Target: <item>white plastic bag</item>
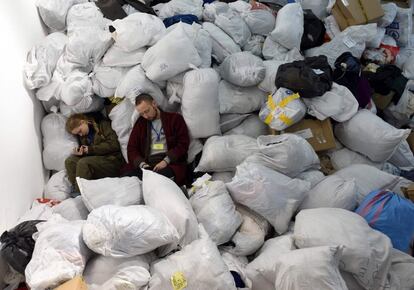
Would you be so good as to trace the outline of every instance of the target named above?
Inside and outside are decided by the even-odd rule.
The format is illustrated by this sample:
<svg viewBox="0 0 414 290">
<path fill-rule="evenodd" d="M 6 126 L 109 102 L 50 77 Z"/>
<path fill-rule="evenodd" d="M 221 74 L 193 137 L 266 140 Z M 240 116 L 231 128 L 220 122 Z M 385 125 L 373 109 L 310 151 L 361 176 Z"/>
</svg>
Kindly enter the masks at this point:
<svg viewBox="0 0 414 290">
<path fill-rule="evenodd" d="M 391 157 L 402 141 L 406 139 L 410 133 L 411 130 L 399 130 L 384 121 L 380 118 L 369 111 L 364 109 L 360 111 L 349 120 L 343 123 L 338 124 L 335 128 L 335 134 L 340 142 L 350 149 L 363 154 L 370 158 L 372 161 L 379 162 L 385 161 Z"/>
<path fill-rule="evenodd" d="M 161 250 L 161 255 L 166 254 L 170 251 L 176 248 L 177 244 L 182 247 L 189 244 L 198 238 L 198 224 L 196 216 L 192 208 L 190 203 L 180 188 L 170 179 L 151 171 L 143 170 L 143 193 L 145 204 L 156 209 L 165 214 L 178 231 L 178 241 L 174 244 L 169 245 L 165 248 Z"/>
<path fill-rule="evenodd" d="M 267 60 L 263 62 L 266 70 L 265 73 L 265 77 L 262 82 L 258 83 L 258 88 L 262 90 L 267 93 L 272 93 L 276 91 L 277 89 L 275 83 L 277 73 L 279 66 L 286 63 L 285 61 L 273 60 Z"/>
<path fill-rule="evenodd" d="M 258 57 L 262 57 L 262 50 L 265 39 L 263 36 L 259 35 L 252 35 L 248 40 L 246 44 L 242 47 L 243 51 L 247 51 Z"/>
<path fill-rule="evenodd" d="M 388 161 L 392 164 L 399 168 L 403 170 L 409 171 L 414 169 L 414 156 L 407 141 L 405 139 L 399 146 L 395 152 Z"/>
<path fill-rule="evenodd" d="M 377 168 L 381 170 L 383 166 L 383 163 L 374 162 L 372 161 L 368 158 L 358 153 L 353 151 L 346 148 L 341 148 L 343 149 L 336 150 L 328 153 L 331 162 L 333 167 L 335 170 L 339 170 L 344 168 L 353 164 L 364 164 L 372 166 Z"/>
<path fill-rule="evenodd" d="M 235 173 L 236 172 L 229 171 L 227 172 L 216 172 L 212 174 L 212 181 L 220 181 L 225 182 L 223 183 L 231 182 L 232 179 Z"/>
<path fill-rule="evenodd" d="M 242 217 L 236 210 L 234 203 L 229 194 L 224 183 L 221 181 L 208 181 L 202 184 L 196 184 L 195 194 L 191 196 L 190 201 L 199 222 L 202 224 L 212 240 L 214 242 L 218 245 L 225 243 L 230 240 L 242 222 Z M 193 185 L 198 182 L 201 179 L 197 179 Z"/>
<path fill-rule="evenodd" d="M 41 126 L 41 130 L 43 137 L 43 162 L 46 169 L 59 171 L 65 169 L 65 159 L 70 156 L 72 152 L 74 147 L 78 146 L 78 143 L 75 137 L 67 132 L 65 128 L 67 118 L 60 114 L 56 113 L 52 113 L 45 116 L 42 121 Z"/>
<path fill-rule="evenodd" d="M 69 106 L 73 106 L 79 103 L 83 98 L 93 96 L 92 82 L 87 73 L 80 71 L 74 71 L 67 77 L 61 88 L 61 100 Z"/>
<path fill-rule="evenodd" d="M 80 189 L 81 195 L 86 207 L 91 211 L 102 206 L 107 205 L 127 206 L 131 205 L 142 204 L 143 200 L 140 180 L 136 177 L 108 178 L 103 178 L 95 180 L 89 180 L 78 177 L 77 176 L 76 181 Z"/>
<path fill-rule="evenodd" d="M 320 163 L 319 158 L 310 144 L 303 138 L 294 134 L 285 133 L 287 134 L 275 135 L 269 135 L 259 136 L 257 139 L 257 143 L 259 150 L 259 152 L 253 154 L 246 159 L 246 161 L 260 164 L 284 174 L 290 177 L 295 177 L 304 171 L 311 169 L 320 169 Z"/>
<path fill-rule="evenodd" d="M 220 14 L 229 12 L 229 7 L 228 3 L 215 1 L 211 3 L 205 3 L 204 5 L 203 16 L 203 20 L 206 21 L 214 23 L 216 17 Z"/>
<path fill-rule="evenodd" d="M 95 27 L 99 29 L 104 30 L 111 21 L 109 19 L 105 18 L 101 10 L 97 7 L 95 3 L 91 2 L 86 2 L 88 3 L 83 3 L 77 4 L 73 6 L 69 9 L 66 17 L 67 31 L 68 36 L 77 29 L 83 29 L 89 27 Z"/>
<path fill-rule="evenodd" d="M 397 15 L 398 10 L 398 6 L 394 3 L 387 3 L 381 5 L 384 11 L 384 15 L 378 22 L 378 24 L 379 26 L 384 28 L 389 26 L 395 19 Z"/>
<path fill-rule="evenodd" d="M 330 4 L 331 0 L 298 0 L 300 1 L 296 1 L 301 5 L 303 10 L 308 9 L 312 10 L 313 14 L 322 20 L 326 17 L 328 13 L 327 9 L 329 4 Z"/>
<path fill-rule="evenodd" d="M 160 18 L 150 14 L 137 12 L 122 19 L 117 19 L 110 24 L 116 29 L 112 34 L 112 35 L 118 47 L 127 52 L 131 52 L 144 47 L 153 45 L 164 36 L 166 29 L 164 24 Z"/>
<path fill-rule="evenodd" d="M 50 82 L 58 60 L 63 52 L 68 39 L 65 34 L 56 31 L 55 33 L 49 34 L 42 42 L 35 46 L 28 52 L 25 65 L 24 66 L 24 79 L 27 86 L 31 90 L 45 86 Z"/>
<path fill-rule="evenodd" d="M 278 234 L 282 234 L 287 231 L 289 223 L 294 213 L 303 199 L 306 193 L 310 188 L 310 183 L 299 179 L 293 179 L 266 167 L 262 165 L 248 162 L 244 162 L 237 167 L 236 174 L 231 183 L 226 184 L 229 191 L 235 201 L 248 207 L 268 220 L 275 229 Z"/>
<path fill-rule="evenodd" d="M 84 113 L 97 112 L 101 111 L 104 107 L 104 99 L 96 95 L 91 95 L 93 96 L 88 96 L 84 97 L 76 104 L 72 106 L 68 106 L 68 105 L 61 101 L 59 104 L 59 108 L 61 112 L 64 116 L 69 118 L 72 115 L 78 113 Z"/>
<path fill-rule="evenodd" d="M 244 20 L 248 26 L 250 30 L 253 35 L 261 35 L 266 36 L 272 32 L 275 27 L 276 19 L 274 15 L 269 10 L 259 9 L 250 10 L 241 14 Z"/>
<path fill-rule="evenodd" d="M 192 14 L 198 17 L 200 20 L 202 15 L 203 9 L 203 0 L 172 0 L 162 5 L 158 4 L 153 7 L 158 15 L 162 20 L 169 17 L 182 14 Z"/>
<path fill-rule="evenodd" d="M 208 172 L 214 171 L 212 172 L 234 171 L 237 165 L 241 164 L 245 158 L 258 151 L 258 148 L 256 140 L 250 137 L 241 135 L 230 135 L 228 136 L 213 136 L 208 139 L 204 145 L 202 156 L 198 165 L 195 171 Z"/>
<path fill-rule="evenodd" d="M 193 70 L 185 74 L 184 81 L 184 89 L 181 106 L 182 114 L 189 130 L 193 138 L 203 138 L 220 134 L 220 121 L 218 95 L 219 76 L 215 70 L 210 68 Z"/>
<path fill-rule="evenodd" d="M 250 114 L 242 114 L 231 113 L 227 114 L 221 114 L 220 117 L 220 128 L 222 133 L 228 132 L 230 130 L 240 125 L 244 120 L 250 116 Z"/>
<path fill-rule="evenodd" d="M 263 44 L 262 52 L 264 59 L 270 59 L 288 62 L 292 62 L 296 60 L 302 60 L 304 59 L 298 48 L 288 49 L 284 47 L 280 44 L 274 41 L 269 37 L 271 36 L 267 36 Z"/>
<path fill-rule="evenodd" d="M 127 69 L 122 67 L 113 67 L 105 66 L 100 63 L 94 67 L 93 71 L 90 75 L 92 83 L 93 92 L 100 97 L 105 98 L 114 96 L 116 89 L 123 77 L 127 71 Z"/>
<path fill-rule="evenodd" d="M 281 9 L 278 12 L 276 19 L 276 24 L 274 29 L 271 33 L 270 36 L 272 40 L 277 42 L 283 46 L 288 49 L 300 48 L 301 41 L 304 30 L 304 17 L 302 7 L 297 3 L 291 3 L 286 5 Z"/>
<path fill-rule="evenodd" d="M 393 248 L 391 257 L 392 261 L 391 268 L 389 273 L 391 277 L 390 282 L 391 286 L 396 287 L 391 289 L 395 290 L 400 289 L 408 290 L 414 288 L 414 258 L 407 254 Z"/>
<path fill-rule="evenodd" d="M 44 198 L 52 199 L 62 201 L 69 198 L 70 197 L 71 189 L 72 186 L 68 179 L 67 175 L 66 170 L 62 170 L 52 175 L 46 184 L 44 190 Z"/>
<path fill-rule="evenodd" d="M 410 46 L 410 38 L 412 34 L 412 24 L 413 26 L 412 17 L 412 8 L 407 8 L 409 9 L 398 8 L 396 16 L 394 20 L 386 29 L 387 29 L 386 33 L 391 36 L 396 40 L 397 40 L 398 46 L 402 47 L 406 47 Z"/>
<path fill-rule="evenodd" d="M 234 280 L 222 258 L 216 246 L 208 236 L 204 229 L 200 225 L 200 239 L 194 241 L 179 251 L 174 253 L 163 259 L 155 262 L 151 265 L 151 279 L 149 285 L 149 289 L 154 290 L 179 289 L 186 289 L 209 290 L 213 289 L 220 290 L 236 290 L 235 284 Z"/>
<path fill-rule="evenodd" d="M 215 18 L 214 24 L 220 28 L 232 38 L 236 44 L 242 47 L 246 44 L 248 40 L 251 36 L 250 30 L 248 26 L 241 16 L 237 13 L 233 11 L 228 11 L 230 12 L 218 14 Z"/>
<path fill-rule="evenodd" d="M 300 249 L 286 253 L 276 258 L 275 263 L 275 289 L 282 289 L 301 290 L 305 288 L 325 290 L 349 290 L 340 273 L 338 268 L 342 254 L 343 246 L 324 246 L 305 249 Z"/>
<path fill-rule="evenodd" d="M 356 208 L 356 192 L 357 190 L 354 178 L 346 180 L 337 175 L 330 175 L 325 178 L 321 181 L 315 186 L 306 194 L 304 199 L 299 208 L 300 210 L 304 209 L 325 207 L 334 208 L 341 208 L 346 209 L 352 211 Z"/>
<path fill-rule="evenodd" d="M 407 60 L 404 62 L 403 71 L 403 75 L 407 78 L 411 80 L 414 80 L 414 53 L 411 53 Z"/>
<path fill-rule="evenodd" d="M 315 187 L 317 184 L 325 178 L 324 174 L 321 171 L 317 170 L 308 170 L 310 171 L 305 171 L 301 173 L 297 176 L 297 178 L 310 182 L 311 186 L 311 188 Z"/>
<path fill-rule="evenodd" d="M 295 244 L 300 248 L 309 248 L 322 246 L 339 245 L 344 245 L 343 254 L 339 266 L 342 271 L 348 272 L 366 289 L 385 289 L 387 275 L 391 265 L 391 251 L 392 247 L 390 239 L 383 234 L 370 228 L 365 219 L 357 214 L 344 209 L 332 208 L 320 208 L 303 210 L 297 215 L 294 228 L 294 236 Z"/>
<path fill-rule="evenodd" d="M 254 138 L 260 137 L 258 136 L 262 135 L 267 135 L 269 132 L 269 127 L 261 121 L 261 120 L 258 116 L 258 115 L 253 114 L 244 120 L 241 124 L 225 133 L 224 135 L 245 135 Z"/>
<path fill-rule="evenodd" d="M 131 257 L 148 253 L 161 246 L 171 243 L 176 243 L 179 237 L 177 231 L 166 216 L 156 209 L 149 206 L 138 205 L 123 207 L 112 205 L 106 205 L 94 210 L 90 213 L 82 231 L 83 235 L 83 239 L 88 247 L 95 252 L 105 256 L 120 257 Z"/>
<path fill-rule="evenodd" d="M 224 251 L 220 251 L 222 259 L 227 266 L 230 271 L 238 273 L 245 286 L 244 288 L 238 288 L 236 289 L 243 290 L 250 290 L 252 286 L 250 279 L 247 277 L 245 268 L 247 267 L 248 261 L 247 257 L 243 256 L 237 256 L 233 254 Z"/>
<path fill-rule="evenodd" d="M 250 113 L 259 110 L 264 103 L 266 99 L 266 93 L 260 90 L 256 86 L 246 87 L 242 87 L 234 85 L 229 82 L 225 80 L 221 80 L 218 87 L 218 95 L 220 106 L 220 113 L 223 114 L 235 113 L 240 114 Z"/>
<path fill-rule="evenodd" d="M 50 222 L 42 223 L 37 226 L 38 230 L 35 246 L 31 260 L 27 266 L 25 271 L 26 281 L 32 290 L 40 290 L 57 287 L 62 283 L 73 278 L 78 275 L 82 275 L 83 271 L 91 253 L 82 240 L 82 228 L 84 221 L 69 222 L 61 218 L 57 220 L 51 220 Z"/>
<path fill-rule="evenodd" d="M 153 46 L 147 50 L 142 61 L 142 67 L 146 72 L 146 76 L 153 81 L 164 81 L 180 73 L 189 69 L 191 65 L 198 66 L 201 64 L 201 59 L 193 43 L 184 30 L 182 26 L 179 25 L 172 31 L 163 37 Z"/>
<path fill-rule="evenodd" d="M 244 51 L 244 52 L 235 53 L 227 57 L 220 66 L 220 73 L 221 77 L 232 84 L 244 87 L 254 86 L 260 83 L 264 79 L 266 70 L 264 66 L 263 61 L 258 57 L 254 55 L 249 52 Z"/>
<path fill-rule="evenodd" d="M 126 289 L 145 290 L 150 279 L 149 264 L 152 260 L 151 255 L 146 255 L 136 256 L 129 258 L 119 258 L 107 257 L 99 255 L 91 259 L 86 266 L 83 276 L 88 287 L 88 289 L 94 290 L 105 289 Z"/>
<path fill-rule="evenodd" d="M 269 95 L 267 102 L 263 104 L 260 110 L 259 115 L 260 119 L 266 124 L 272 128 L 279 131 L 283 130 L 294 124 L 298 122 L 305 116 L 306 112 L 306 107 L 298 93 L 294 94 L 291 90 L 284 88 L 279 88 L 273 95 Z"/>
<path fill-rule="evenodd" d="M 147 49 L 143 48 L 138 49 L 131 52 L 125 52 L 114 43 L 107 51 L 104 56 L 102 60 L 102 64 L 106 66 L 123 67 L 127 67 L 134 66 L 141 63 Z"/>
<path fill-rule="evenodd" d="M 61 216 L 67 220 L 71 221 L 82 220 L 86 220 L 89 214 L 89 210 L 86 207 L 81 197 L 79 196 L 75 198 L 70 198 L 66 199 L 57 205 L 52 208 L 53 212 L 53 213 L 61 215 Z"/>
<path fill-rule="evenodd" d="M 233 41 L 234 40 L 218 27 L 212 23 L 204 22 L 202 26 L 210 35 L 213 42 L 212 45 L 212 55 L 219 63 L 223 62 L 226 57 L 230 55 L 241 51 L 240 47 Z"/>
<path fill-rule="evenodd" d="M 346 87 L 333 82 L 331 90 L 324 93 L 322 96 L 313 98 L 304 98 L 303 100 L 308 108 L 308 113 L 313 116 L 320 120 L 324 120 L 330 117 L 338 122 L 344 122 L 352 118 L 358 111 L 359 105 L 357 100 L 350 90 Z"/>
</svg>

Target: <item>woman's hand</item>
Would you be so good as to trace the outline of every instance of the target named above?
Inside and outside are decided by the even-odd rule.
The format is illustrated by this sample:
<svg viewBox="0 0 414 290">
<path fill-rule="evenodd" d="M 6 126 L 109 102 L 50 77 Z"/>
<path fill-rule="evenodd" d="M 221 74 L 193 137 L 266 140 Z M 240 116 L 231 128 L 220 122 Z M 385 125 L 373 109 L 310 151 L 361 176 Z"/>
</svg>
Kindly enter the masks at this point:
<svg viewBox="0 0 414 290">
<path fill-rule="evenodd" d="M 85 153 L 84 152 L 83 146 L 78 146 L 80 147 L 75 147 L 73 150 L 72 154 L 76 156 L 81 156 Z"/>
<path fill-rule="evenodd" d="M 88 146 L 84 145 L 81 146 L 81 147 L 83 151 L 83 154 L 88 154 Z"/>
</svg>

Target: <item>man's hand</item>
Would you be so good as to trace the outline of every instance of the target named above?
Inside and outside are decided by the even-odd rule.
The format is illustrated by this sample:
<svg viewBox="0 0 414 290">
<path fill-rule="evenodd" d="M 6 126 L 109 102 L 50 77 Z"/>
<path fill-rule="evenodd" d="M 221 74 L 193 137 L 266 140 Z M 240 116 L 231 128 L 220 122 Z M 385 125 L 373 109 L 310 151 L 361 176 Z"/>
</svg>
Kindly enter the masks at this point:
<svg viewBox="0 0 414 290">
<path fill-rule="evenodd" d="M 84 154 L 84 150 L 82 146 L 78 146 L 80 147 L 75 147 L 73 150 L 72 154 L 76 156 L 82 156 Z"/>
<path fill-rule="evenodd" d="M 153 169 L 153 171 L 157 172 L 167 167 L 168 163 L 164 160 L 161 161 L 156 165 L 155 166 Z"/>
</svg>

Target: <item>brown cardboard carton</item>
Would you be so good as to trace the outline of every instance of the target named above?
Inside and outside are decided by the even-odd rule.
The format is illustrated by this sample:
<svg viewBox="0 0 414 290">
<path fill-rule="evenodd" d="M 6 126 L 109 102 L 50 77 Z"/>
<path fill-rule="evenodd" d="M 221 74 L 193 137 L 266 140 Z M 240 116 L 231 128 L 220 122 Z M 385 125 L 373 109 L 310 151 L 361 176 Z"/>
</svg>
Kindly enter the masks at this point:
<svg viewBox="0 0 414 290">
<path fill-rule="evenodd" d="M 293 133 L 298 135 L 306 139 L 311 145 L 315 151 L 322 151 L 332 149 L 336 147 L 332 126 L 330 119 L 322 121 L 311 119 L 303 119 L 303 120 L 281 132 L 282 133 Z M 279 134 L 279 132 L 273 130 L 273 134 Z"/>
<path fill-rule="evenodd" d="M 347 23 L 347 26 L 365 24 L 367 20 L 362 9 L 362 7 L 359 1 L 360 0 L 337 0 L 335 6 L 337 6 L 345 19 L 346 19 Z M 376 0 L 372 0 L 370 1 L 374 1 Z"/>
<path fill-rule="evenodd" d="M 384 14 L 382 7 L 379 0 L 337 0 L 332 10 L 332 14 L 336 20 L 341 30 L 343 30 L 347 27 L 353 25 L 360 25 L 375 22 L 379 20 Z"/>
<path fill-rule="evenodd" d="M 409 199 L 414 202 L 414 184 L 409 185 L 407 188 L 401 188 L 403 193 L 404 193 L 405 197 Z"/>
<path fill-rule="evenodd" d="M 414 153 L 414 132 L 411 132 L 407 139 L 406 139 L 409 145 L 412 152 Z"/>
<path fill-rule="evenodd" d="M 86 290 L 88 289 L 87 285 L 84 280 L 83 277 L 79 276 L 76 276 L 76 277 L 68 281 L 54 289 L 55 290 Z"/>
<path fill-rule="evenodd" d="M 392 91 L 387 95 L 383 95 L 376 93 L 373 94 L 372 98 L 376 106 L 379 110 L 383 110 L 391 103 L 393 96 L 394 98 L 395 93 L 396 92 Z"/>
<path fill-rule="evenodd" d="M 332 11 L 331 12 L 335 19 L 341 31 L 348 27 L 348 23 L 346 18 L 345 17 L 342 13 L 337 5 L 335 5 L 332 9 Z"/>
<path fill-rule="evenodd" d="M 361 4 L 364 13 L 366 17 L 368 23 L 374 23 L 381 19 L 384 15 L 384 11 L 379 0 L 359 0 Z"/>
</svg>

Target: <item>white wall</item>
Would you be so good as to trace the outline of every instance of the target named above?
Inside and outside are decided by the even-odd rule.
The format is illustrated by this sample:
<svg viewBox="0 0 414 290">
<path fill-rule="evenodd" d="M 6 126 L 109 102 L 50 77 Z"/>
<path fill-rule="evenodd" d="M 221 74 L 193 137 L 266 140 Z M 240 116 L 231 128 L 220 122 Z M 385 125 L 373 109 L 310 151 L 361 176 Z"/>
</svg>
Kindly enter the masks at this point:
<svg viewBox="0 0 414 290">
<path fill-rule="evenodd" d="M 0 25 L 1 29 L 0 60 L 0 137 L 0 233 L 14 225 L 19 217 L 28 209 L 35 198 L 41 197 L 47 173 L 43 168 L 41 155 L 42 143 L 40 128 L 40 123 L 44 113 L 41 103 L 28 93 L 24 87 L 22 77 L 22 69 L 28 52 L 32 46 L 44 38 L 45 34 L 33 0 L 1 0 L 0 5 Z"/>
</svg>

